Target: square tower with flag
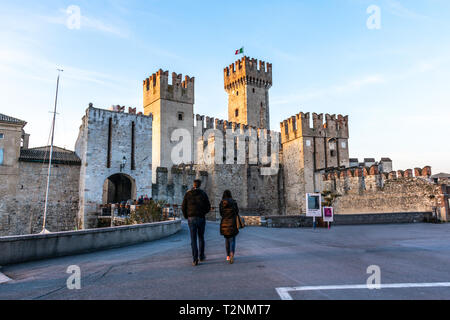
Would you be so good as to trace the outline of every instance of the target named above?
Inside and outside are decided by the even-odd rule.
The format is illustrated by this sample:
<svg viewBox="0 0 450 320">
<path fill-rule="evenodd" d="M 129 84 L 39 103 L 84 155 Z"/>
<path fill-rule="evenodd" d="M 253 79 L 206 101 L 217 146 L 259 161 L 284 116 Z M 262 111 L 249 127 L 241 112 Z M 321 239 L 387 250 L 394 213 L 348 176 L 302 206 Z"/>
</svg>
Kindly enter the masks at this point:
<svg viewBox="0 0 450 320">
<path fill-rule="evenodd" d="M 272 85 L 272 64 L 262 61 L 244 56 L 239 60 L 224 69 L 224 86 L 225 90 L 228 94 L 228 120 L 230 121 L 252 126 L 257 128 L 270 129 L 269 100 L 269 90 Z"/>
</svg>

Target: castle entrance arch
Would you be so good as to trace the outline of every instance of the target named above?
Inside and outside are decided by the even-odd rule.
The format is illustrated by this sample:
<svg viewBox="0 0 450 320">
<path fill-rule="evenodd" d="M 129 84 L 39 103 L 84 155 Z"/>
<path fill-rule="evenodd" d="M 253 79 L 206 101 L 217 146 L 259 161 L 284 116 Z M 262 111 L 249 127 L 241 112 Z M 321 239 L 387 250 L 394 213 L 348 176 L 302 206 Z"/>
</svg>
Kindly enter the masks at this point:
<svg viewBox="0 0 450 320">
<path fill-rule="evenodd" d="M 119 203 L 123 201 L 134 200 L 136 199 L 136 187 L 134 179 L 128 175 L 120 173 L 111 176 L 106 179 L 103 186 L 103 204 L 114 203 Z"/>
</svg>

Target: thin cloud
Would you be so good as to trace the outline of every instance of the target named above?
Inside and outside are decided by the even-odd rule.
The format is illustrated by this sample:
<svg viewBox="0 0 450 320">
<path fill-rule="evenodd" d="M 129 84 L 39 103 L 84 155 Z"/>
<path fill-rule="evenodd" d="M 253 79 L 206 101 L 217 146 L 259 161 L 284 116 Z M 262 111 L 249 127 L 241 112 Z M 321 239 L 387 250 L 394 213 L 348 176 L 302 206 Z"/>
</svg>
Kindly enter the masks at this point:
<svg viewBox="0 0 450 320">
<path fill-rule="evenodd" d="M 398 1 L 396 0 L 387 0 L 387 8 L 388 12 L 394 15 L 401 17 L 410 19 L 419 20 L 429 19 L 430 17 L 418 13 L 411 10 L 407 8 Z"/>
<path fill-rule="evenodd" d="M 30 55 L 22 51 L 9 49 L 2 49 L 0 52 L 0 70 L 2 70 L 2 76 L 7 78 L 7 73 L 12 76 L 30 79 L 45 79 L 41 74 L 48 74 L 49 70 L 55 71 L 57 66 L 56 64 L 45 59 Z M 64 77 L 70 79 L 78 81 L 95 83 L 105 86 L 111 86 L 115 87 L 123 85 L 124 80 L 113 80 L 117 78 L 111 75 L 99 72 L 79 68 L 65 65 L 61 66 L 64 70 Z"/>
<path fill-rule="evenodd" d="M 87 15 L 80 15 L 80 29 L 84 28 L 94 30 L 113 35 L 119 37 L 124 38 L 128 38 L 128 33 L 124 32 L 124 30 L 98 19 L 86 16 Z M 68 17 L 67 13 L 65 9 L 61 9 L 59 15 L 55 16 L 40 16 L 41 19 L 48 23 L 62 25 L 67 26 L 67 21 Z"/>
</svg>

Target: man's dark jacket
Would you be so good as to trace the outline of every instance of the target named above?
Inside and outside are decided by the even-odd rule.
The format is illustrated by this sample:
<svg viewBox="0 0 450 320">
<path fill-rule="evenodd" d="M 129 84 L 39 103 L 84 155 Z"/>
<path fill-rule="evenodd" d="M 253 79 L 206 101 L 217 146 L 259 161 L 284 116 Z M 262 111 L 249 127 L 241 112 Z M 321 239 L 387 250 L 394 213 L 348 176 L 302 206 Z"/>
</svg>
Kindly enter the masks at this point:
<svg viewBox="0 0 450 320">
<path fill-rule="evenodd" d="M 193 189 L 188 191 L 185 196 L 182 205 L 182 209 L 183 215 L 186 219 L 190 217 L 199 217 L 203 218 L 211 209 L 210 202 L 207 195 L 203 190 L 199 189 Z"/>
</svg>

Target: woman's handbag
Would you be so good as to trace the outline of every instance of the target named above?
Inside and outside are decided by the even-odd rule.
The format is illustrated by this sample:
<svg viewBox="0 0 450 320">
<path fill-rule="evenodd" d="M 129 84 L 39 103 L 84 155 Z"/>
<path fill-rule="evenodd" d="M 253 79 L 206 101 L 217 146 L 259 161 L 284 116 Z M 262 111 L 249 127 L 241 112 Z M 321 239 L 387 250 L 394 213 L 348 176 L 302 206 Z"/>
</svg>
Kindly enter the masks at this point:
<svg viewBox="0 0 450 320">
<path fill-rule="evenodd" d="M 236 224 L 238 229 L 242 229 L 245 228 L 245 220 L 242 218 L 241 218 L 239 214 L 237 214 L 236 219 Z"/>
</svg>

